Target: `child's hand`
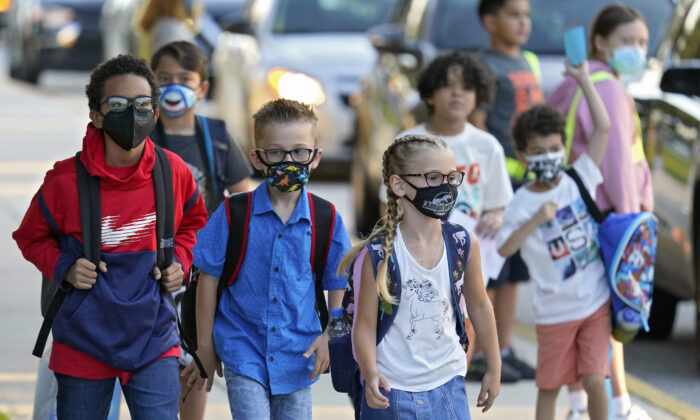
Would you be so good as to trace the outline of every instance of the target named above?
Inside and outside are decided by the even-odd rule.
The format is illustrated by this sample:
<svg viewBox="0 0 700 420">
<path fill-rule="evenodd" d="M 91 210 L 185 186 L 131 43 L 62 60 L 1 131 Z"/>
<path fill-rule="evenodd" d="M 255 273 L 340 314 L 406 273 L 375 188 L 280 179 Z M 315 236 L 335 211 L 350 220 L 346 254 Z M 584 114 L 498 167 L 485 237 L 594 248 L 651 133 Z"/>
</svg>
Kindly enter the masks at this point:
<svg viewBox="0 0 700 420">
<path fill-rule="evenodd" d="M 477 400 L 477 407 L 483 407 L 482 412 L 485 412 L 489 410 L 493 404 L 500 391 L 500 375 L 497 375 L 491 372 L 487 372 L 483 378 L 481 390 Z"/>
<path fill-rule="evenodd" d="M 502 225 L 503 221 L 503 209 L 494 209 L 496 210 L 485 211 L 480 217 L 476 228 L 476 232 L 480 237 L 487 238 L 492 238 L 496 236 Z"/>
<path fill-rule="evenodd" d="M 184 274 L 181 264 L 172 261 L 171 265 L 161 272 L 158 267 L 154 268 L 152 273 L 155 279 L 162 281 L 162 287 L 164 291 L 173 293 L 179 291 L 183 284 Z"/>
<path fill-rule="evenodd" d="M 388 398 L 380 392 L 379 387 L 382 387 L 386 392 L 390 392 L 391 388 L 386 378 L 380 372 L 375 372 L 366 378 L 365 387 L 365 397 L 369 407 L 375 409 L 385 409 L 390 406 Z"/>
<path fill-rule="evenodd" d="M 201 377 L 199 370 L 194 361 L 191 361 L 187 367 L 182 371 L 181 376 L 186 379 L 186 385 L 188 390 L 195 386 L 200 392 L 205 383 L 207 392 L 211 391 L 214 379 L 215 370 L 219 377 L 223 377 L 222 365 L 220 360 L 216 354 L 213 348 L 209 348 L 205 346 L 199 346 L 197 353 L 208 376 L 207 380 Z"/>
<path fill-rule="evenodd" d="M 570 66 L 570 60 L 566 58 L 565 65 L 565 74 L 572 76 L 576 80 L 579 85 L 583 84 L 586 80 L 590 80 L 589 71 L 589 66 L 588 61 L 584 61 L 575 66 Z"/>
<path fill-rule="evenodd" d="M 319 375 L 327 370 L 329 365 L 330 360 L 328 346 L 328 334 L 325 332 L 317 337 L 303 355 L 304 358 L 310 358 L 313 353 L 316 353 L 314 365 L 311 375 L 308 380 L 312 381 L 315 380 Z"/>
<path fill-rule="evenodd" d="M 96 283 L 97 273 L 95 265 L 85 258 L 79 258 L 69 269 L 64 279 L 74 287 L 77 289 L 86 290 L 92 289 L 94 284 Z M 100 271 L 104 273 L 107 271 L 106 263 L 102 260 L 100 263 Z"/>
<path fill-rule="evenodd" d="M 550 201 L 544 203 L 534 217 L 536 225 L 541 225 L 548 222 L 552 220 L 556 217 L 556 213 L 558 206 L 555 201 Z"/>
</svg>

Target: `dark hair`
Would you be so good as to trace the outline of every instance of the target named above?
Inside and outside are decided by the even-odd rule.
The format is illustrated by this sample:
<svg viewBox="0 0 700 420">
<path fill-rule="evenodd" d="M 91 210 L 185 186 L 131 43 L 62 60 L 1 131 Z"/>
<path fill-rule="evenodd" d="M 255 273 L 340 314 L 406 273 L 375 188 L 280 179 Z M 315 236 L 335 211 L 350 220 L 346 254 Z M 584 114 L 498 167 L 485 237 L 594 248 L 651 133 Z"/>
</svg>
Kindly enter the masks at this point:
<svg viewBox="0 0 700 420">
<path fill-rule="evenodd" d="M 509 0 L 481 0 L 478 7 L 478 11 L 480 18 L 483 18 L 485 14 L 490 14 L 494 15 L 498 13 L 505 5 Z"/>
<path fill-rule="evenodd" d="M 194 44 L 187 41 L 174 41 L 163 46 L 154 53 L 151 60 L 151 69 L 155 72 L 164 56 L 169 56 L 175 59 L 181 67 L 189 71 L 197 72 L 200 76 L 200 81 L 205 81 L 207 78 L 208 57 Z"/>
<path fill-rule="evenodd" d="M 104 92 L 104 86 L 109 79 L 122 75 L 131 74 L 142 77 L 146 79 L 151 89 L 151 96 L 158 98 L 160 94 L 160 90 L 156 82 L 154 74 L 148 66 L 145 60 L 131 55 L 119 55 L 99 64 L 92 72 L 89 84 L 86 86 L 85 91 L 88 98 L 88 105 L 91 110 L 99 110 Z M 158 108 L 157 98 L 154 102 L 154 108 Z"/>
<path fill-rule="evenodd" d="M 427 100 L 433 97 L 434 93 L 439 89 L 447 86 L 448 69 L 453 66 L 461 66 L 464 89 L 476 91 L 476 105 L 477 109 L 480 105 L 491 103 L 495 85 L 494 79 L 488 71 L 473 54 L 462 52 L 450 52 L 439 56 L 432 61 L 420 75 L 418 83 L 418 89 L 421 98 L 426 104 L 431 115 L 434 111 L 433 107 L 427 103 Z"/>
<path fill-rule="evenodd" d="M 312 124 L 315 139 L 318 119 L 315 112 L 311 106 L 296 101 L 285 99 L 276 99 L 265 104 L 253 115 L 254 125 L 254 136 L 256 144 L 261 137 L 262 130 L 265 126 L 277 123 L 307 122 Z"/>
<path fill-rule="evenodd" d="M 597 53 L 594 41 L 596 35 L 599 35 L 606 39 L 618 26 L 638 20 L 640 20 L 646 24 L 644 16 L 636 9 L 622 3 L 614 3 L 605 7 L 598 12 L 591 25 L 589 42 L 590 46 L 589 56 L 592 58 Z"/>
<path fill-rule="evenodd" d="M 518 115 L 513 125 L 511 132 L 516 151 L 524 151 L 530 139 L 536 136 L 540 136 L 544 137 L 553 134 L 560 134 L 563 142 L 565 135 L 565 121 L 564 117 L 557 109 L 550 105 L 544 104 L 538 104 Z"/>
</svg>

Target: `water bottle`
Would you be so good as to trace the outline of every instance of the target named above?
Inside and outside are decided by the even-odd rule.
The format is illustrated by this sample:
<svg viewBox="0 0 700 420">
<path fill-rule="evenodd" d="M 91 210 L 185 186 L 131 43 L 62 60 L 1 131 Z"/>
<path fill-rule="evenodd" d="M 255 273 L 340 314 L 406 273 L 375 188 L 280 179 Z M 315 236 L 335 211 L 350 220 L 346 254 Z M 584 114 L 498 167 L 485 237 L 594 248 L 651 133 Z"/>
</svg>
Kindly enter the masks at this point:
<svg viewBox="0 0 700 420">
<path fill-rule="evenodd" d="M 642 323 L 642 318 L 640 313 L 630 308 L 625 308 L 621 311 L 617 313 L 616 320 L 616 324 L 613 331 L 613 337 L 620 342 L 625 343 L 633 339 L 641 327 Z"/>
<path fill-rule="evenodd" d="M 332 310 L 331 310 L 329 323 L 328 332 L 329 341 L 347 334 L 351 333 L 351 325 L 348 319 L 343 316 L 343 308 L 337 308 Z"/>
</svg>

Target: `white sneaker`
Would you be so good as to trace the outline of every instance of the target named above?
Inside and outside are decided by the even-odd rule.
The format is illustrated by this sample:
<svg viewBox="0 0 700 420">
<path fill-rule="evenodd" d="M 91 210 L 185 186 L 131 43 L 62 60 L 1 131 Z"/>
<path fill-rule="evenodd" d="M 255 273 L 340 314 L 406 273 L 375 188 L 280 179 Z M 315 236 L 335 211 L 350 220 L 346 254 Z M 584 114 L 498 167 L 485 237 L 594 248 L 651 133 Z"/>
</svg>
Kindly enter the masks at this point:
<svg viewBox="0 0 700 420">
<path fill-rule="evenodd" d="M 644 409 L 638 405 L 633 404 L 628 412 L 624 415 L 615 415 L 613 420 L 653 420 Z"/>
<path fill-rule="evenodd" d="M 566 420 L 590 420 L 587 411 L 583 411 L 569 410 L 568 414 L 567 415 Z"/>
</svg>

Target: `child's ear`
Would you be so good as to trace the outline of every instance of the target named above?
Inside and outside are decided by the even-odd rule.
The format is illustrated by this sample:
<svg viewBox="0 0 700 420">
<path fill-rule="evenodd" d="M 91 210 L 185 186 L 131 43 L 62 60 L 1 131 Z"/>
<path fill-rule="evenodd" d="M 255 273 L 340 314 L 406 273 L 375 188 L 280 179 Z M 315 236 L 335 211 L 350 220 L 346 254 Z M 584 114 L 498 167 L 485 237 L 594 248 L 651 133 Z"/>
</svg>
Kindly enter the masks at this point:
<svg viewBox="0 0 700 420">
<path fill-rule="evenodd" d="M 263 163 L 259 158 L 255 150 L 252 150 L 249 152 L 249 156 L 252 166 L 256 169 L 264 174 L 266 173 L 266 167 Z"/>
<path fill-rule="evenodd" d="M 199 101 L 205 98 L 206 98 L 208 92 L 210 88 L 210 83 L 207 79 L 200 84 L 200 85 L 198 90 L 196 99 Z"/>
<path fill-rule="evenodd" d="M 497 27 L 496 22 L 496 16 L 492 14 L 488 13 L 483 16 L 481 21 L 484 28 L 488 33 L 492 33 L 496 31 Z"/>
<path fill-rule="evenodd" d="M 312 170 L 317 168 L 320 162 L 323 153 L 323 149 L 319 148 L 318 147 L 315 158 L 309 163 L 309 168 Z"/>
<path fill-rule="evenodd" d="M 100 129 L 102 128 L 102 124 L 104 117 L 96 110 L 90 110 L 89 115 L 90 121 L 94 124 L 96 128 Z"/>
<path fill-rule="evenodd" d="M 397 175 L 392 175 L 389 179 L 389 187 L 394 193 L 398 197 L 402 197 L 406 195 L 406 192 L 401 178 Z"/>
</svg>

